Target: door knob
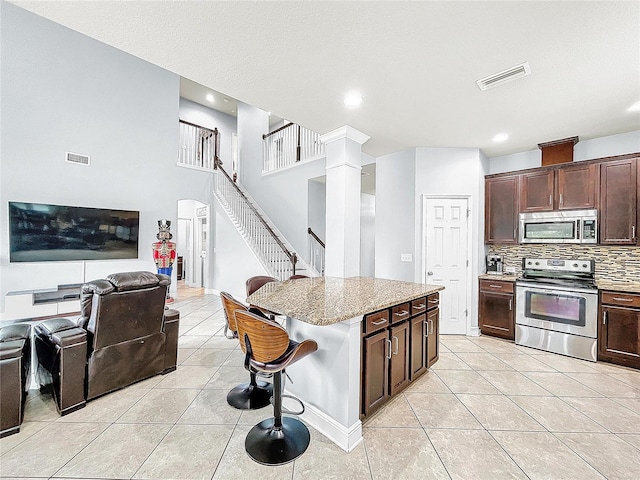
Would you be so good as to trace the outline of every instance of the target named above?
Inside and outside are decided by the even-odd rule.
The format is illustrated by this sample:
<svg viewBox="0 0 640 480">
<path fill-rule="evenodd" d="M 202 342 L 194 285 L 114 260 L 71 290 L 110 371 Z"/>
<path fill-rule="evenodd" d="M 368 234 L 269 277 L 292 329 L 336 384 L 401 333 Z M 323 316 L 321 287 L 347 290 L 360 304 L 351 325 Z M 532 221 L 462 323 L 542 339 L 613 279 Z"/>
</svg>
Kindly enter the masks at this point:
<svg viewBox="0 0 640 480">
<path fill-rule="evenodd" d="M 433 272 L 432 271 L 428 271 L 427 274 L 427 275 L 432 276 L 433 274 Z"/>
</svg>

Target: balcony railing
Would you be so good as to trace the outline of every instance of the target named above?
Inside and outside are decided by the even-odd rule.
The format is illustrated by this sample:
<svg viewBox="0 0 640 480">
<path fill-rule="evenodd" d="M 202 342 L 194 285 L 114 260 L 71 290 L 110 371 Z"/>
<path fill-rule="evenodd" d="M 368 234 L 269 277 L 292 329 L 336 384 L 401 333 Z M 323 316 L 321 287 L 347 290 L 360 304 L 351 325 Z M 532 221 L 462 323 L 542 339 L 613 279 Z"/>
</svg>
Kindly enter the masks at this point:
<svg viewBox="0 0 640 480">
<path fill-rule="evenodd" d="M 263 150 L 264 154 L 263 165 L 263 173 L 278 170 L 306 160 L 324 155 L 324 145 L 320 141 L 320 135 L 317 133 L 293 123 L 289 123 L 263 136 Z"/>
<path fill-rule="evenodd" d="M 212 130 L 201 127 L 186 121 L 179 120 L 179 136 L 178 165 L 193 168 L 208 170 L 214 170 L 215 166 L 215 159 L 217 155 L 219 142 L 219 133 L 217 129 Z"/>
</svg>

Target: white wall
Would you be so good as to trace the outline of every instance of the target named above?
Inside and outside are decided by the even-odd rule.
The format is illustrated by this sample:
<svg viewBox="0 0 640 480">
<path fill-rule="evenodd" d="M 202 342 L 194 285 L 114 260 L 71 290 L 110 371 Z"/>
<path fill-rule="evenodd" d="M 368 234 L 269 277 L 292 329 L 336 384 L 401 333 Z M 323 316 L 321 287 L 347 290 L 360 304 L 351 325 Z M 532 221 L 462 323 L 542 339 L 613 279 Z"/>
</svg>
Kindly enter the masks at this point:
<svg viewBox="0 0 640 480">
<path fill-rule="evenodd" d="M 220 205 L 217 199 L 214 204 L 215 232 L 215 252 L 213 256 L 213 275 L 214 279 L 213 288 L 216 292 L 224 291 L 232 295 L 239 300 L 244 302 L 246 298 L 246 280 L 252 276 L 269 275 L 238 232 L 236 228 Z"/>
<path fill-rule="evenodd" d="M 268 132 L 268 113 L 249 105 L 238 103 L 238 134 L 240 165 L 239 179 L 242 184 L 301 257 L 308 261 L 309 251 L 307 241 L 309 188 L 309 179 L 325 175 L 325 158 L 301 163 L 292 168 L 277 172 L 262 175 L 262 135 Z"/>
<path fill-rule="evenodd" d="M 181 97 L 179 104 L 179 111 L 180 119 L 212 130 L 218 128 L 220 136 L 220 149 L 219 156 L 223 163 L 226 171 L 231 175 L 232 154 L 231 156 L 232 134 L 237 132 L 237 122 L 235 117 L 213 109 L 203 106 Z"/>
<path fill-rule="evenodd" d="M 640 152 L 640 130 L 636 131 L 588 140 L 581 140 L 574 147 L 574 161 L 580 161 L 625 154 Z M 504 156 L 494 157 L 489 160 L 489 174 L 494 174 L 540 167 L 542 163 L 542 154 L 540 149 L 536 149 Z"/>
<path fill-rule="evenodd" d="M 398 280 L 413 281 L 415 276 L 414 264 L 400 262 L 400 255 L 404 253 L 413 253 L 415 261 L 415 187 L 416 149 L 411 149 L 377 158 L 376 165 L 376 207 L 375 230 L 375 271 L 376 277 Z"/>
<path fill-rule="evenodd" d="M 120 271 L 145 270 L 155 271 L 151 245 L 156 240 L 157 220 L 165 218 L 177 224 L 177 198 L 194 198 L 211 204 L 211 175 L 177 167 L 179 76 L 5 2 L 0 2 L 0 73 L 2 83 L 0 121 L 0 210 L 2 219 L 7 218 L 8 201 L 32 202 L 133 210 L 140 210 L 139 258 L 135 260 L 33 263 L 8 263 L 8 223 L 0 222 L 0 312 L 4 307 L 4 297 L 8 291 L 54 288 L 59 284 L 80 283 Z M 64 163 L 65 151 L 91 155 L 91 167 Z"/>
<path fill-rule="evenodd" d="M 360 225 L 361 229 L 360 236 L 360 275 L 367 277 L 375 277 L 375 210 L 376 206 L 375 201 L 375 196 L 370 194 L 361 193 L 361 212 Z"/>
</svg>

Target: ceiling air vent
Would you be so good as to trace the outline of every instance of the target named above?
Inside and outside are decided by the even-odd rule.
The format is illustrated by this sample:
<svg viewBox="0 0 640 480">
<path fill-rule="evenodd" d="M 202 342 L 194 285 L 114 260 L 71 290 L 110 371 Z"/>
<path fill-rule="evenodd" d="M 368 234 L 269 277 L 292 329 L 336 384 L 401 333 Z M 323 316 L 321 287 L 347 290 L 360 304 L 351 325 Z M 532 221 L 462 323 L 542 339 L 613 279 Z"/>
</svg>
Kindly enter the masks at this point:
<svg viewBox="0 0 640 480">
<path fill-rule="evenodd" d="M 531 70 L 527 61 L 523 63 L 518 65 L 497 73 L 476 81 L 476 83 L 481 90 L 486 90 L 531 74 Z"/>
<path fill-rule="evenodd" d="M 70 152 L 66 152 L 66 156 L 65 160 L 70 163 L 79 164 L 89 166 L 90 164 L 90 156 L 88 155 L 74 153 Z"/>
</svg>

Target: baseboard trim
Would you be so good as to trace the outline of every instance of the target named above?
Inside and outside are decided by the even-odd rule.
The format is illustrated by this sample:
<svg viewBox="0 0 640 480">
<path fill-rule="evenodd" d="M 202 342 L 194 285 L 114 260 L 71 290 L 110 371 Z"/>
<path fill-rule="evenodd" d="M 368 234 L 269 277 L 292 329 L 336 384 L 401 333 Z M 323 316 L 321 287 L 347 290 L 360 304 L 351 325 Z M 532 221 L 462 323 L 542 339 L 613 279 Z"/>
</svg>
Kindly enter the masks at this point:
<svg viewBox="0 0 640 480">
<path fill-rule="evenodd" d="M 362 422 L 359 420 L 350 427 L 345 427 L 329 416 L 312 405 L 305 404 L 305 412 L 299 417 L 304 421 L 328 438 L 345 451 L 349 452 L 362 442 Z"/>
</svg>

